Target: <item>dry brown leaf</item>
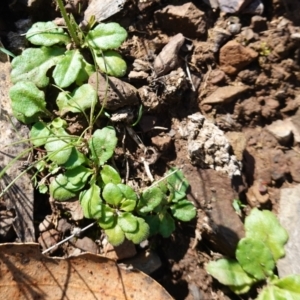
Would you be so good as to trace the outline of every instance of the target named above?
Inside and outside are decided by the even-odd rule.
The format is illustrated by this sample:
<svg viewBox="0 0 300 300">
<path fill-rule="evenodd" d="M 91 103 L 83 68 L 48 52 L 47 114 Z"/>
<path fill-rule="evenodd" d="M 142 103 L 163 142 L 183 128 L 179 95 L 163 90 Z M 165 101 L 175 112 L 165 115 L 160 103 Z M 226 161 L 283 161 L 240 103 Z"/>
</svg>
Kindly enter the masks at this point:
<svg viewBox="0 0 300 300">
<path fill-rule="evenodd" d="M 60 299 L 77 299 L 92 300 L 99 299 L 103 300 L 110 299 L 126 300 L 133 299 L 152 299 L 169 300 L 173 298 L 155 281 L 150 277 L 140 271 L 134 270 L 135 271 L 121 269 L 114 261 L 104 257 L 88 253 L 85 253 L 75 257 L 70 257 L 66 259 L 60 258 L 50 258 L 41 254 L 38 244 L 31 243 L 27 244 L 4 244 L 0 245 L 0 294 L 2 299 L 15 299 L 19 300 L 38 299 L 45 299 L 49 300 Z"/>
</svg>

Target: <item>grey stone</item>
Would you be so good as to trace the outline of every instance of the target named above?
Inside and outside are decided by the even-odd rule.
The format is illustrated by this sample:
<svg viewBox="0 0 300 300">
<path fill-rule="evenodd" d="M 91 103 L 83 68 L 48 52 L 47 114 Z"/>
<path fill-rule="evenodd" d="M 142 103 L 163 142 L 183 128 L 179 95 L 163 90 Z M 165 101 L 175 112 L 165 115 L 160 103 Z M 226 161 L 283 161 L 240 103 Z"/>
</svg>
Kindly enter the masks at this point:
<svg viewBox="0 0 300 300">
<path fill-rule="evenodd" d="M 280 197 L 278 218 L 281 224 L 287 231 L 289 235 L 289 239 L 285 247 L 286 254 L 284 258 L 280 259 L 277 264 L 279 276 L 282 277 L 292 274 L 300 274 L 300 261 L 299 257 L 300 249 L 300 242 L 299 238 L 300 232 L 300 184 L 292 188 L 287 188 L 281 189 L 281 193 Z"/>
<path fill-rule="evenodd" d="M 272 123 L 268 126 L 266 126 L 266 130 L 268 131 L 277 139 L 279 143 L 283 144 L 283 145 L 289 142 L 292 136 L 292 125 L 290 121 L 291 120 L 286 119 L 284 120 L 277 120 Z"/>
</svg>

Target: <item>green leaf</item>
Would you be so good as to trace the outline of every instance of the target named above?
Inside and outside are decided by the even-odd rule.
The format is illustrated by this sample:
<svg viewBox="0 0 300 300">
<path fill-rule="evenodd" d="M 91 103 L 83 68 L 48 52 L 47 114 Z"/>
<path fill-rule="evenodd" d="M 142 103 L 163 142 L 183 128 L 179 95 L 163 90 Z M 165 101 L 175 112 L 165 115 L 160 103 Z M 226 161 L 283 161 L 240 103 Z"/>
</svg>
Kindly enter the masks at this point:
<svg viewBox="0 0 300 300">
<path fill-rule="evenodd" d="M 138 225 L 135 231 L 131 232 L 125 232 L 125 235 L 127 239 L 132 241 L 134 244 L 138 244 L 145 240 L 149 235 L 149 226 L 145 221 L 144 219 L 137 217 L 135 217 L 138 223 Z"/>
<path fill-rule="evenodd" d="M 32 127 L 29 134 L 30 138 L 32 144 L 37 147 L 45 144 L 46 143 L 48 138 L 51 134 L 51 132 L 45 123 L 41 122 L 36 122 Z"/>
<path fill-rule="evenodd" d="M 274 285 L 269 285 L 263 289 L 259 295 L 256 299 L 257 300 L 300 300 L 299 283 L 298 281 L 298 288 L 297 286 L 295 290 L 290 290 L 287 288 L 279 288 L 278 286 Z M 299 278 L 299 275 L 291 275 L 287 277 L 298 276 Z M 281 279 L 284 280 L 285 278 Z"/>
<path fill-rule="evenodd" d="M 279 288 L 283 289 L 295 294 L 296 295 L 300 298 L 300 275 L 289 275 L 281 279 L 279 279 L 273 282 L 273 284 Z M 295 299 L 297 298 L 292 298 Z"/>
<path fill-rule="evenodd" d="M 118 217 L 118 223 L 117 223 L 125 233 L 128 232 L 132 232 L 136 231 L 138 224 L 137 218 L 130 213 L 128 212 L 127 212 L 120 214 Z"/>
<path fill-rule="evenodd" d="M 14 116 L 20 121 L 26 124 L 32 123 L 38 121 L 39 116 L 43 115 L 43 114 L 47 113 L 46 106 L 45 97 L 44 92 L 40 91 L 33 82 L 27 81 L 22 81 L 17 83 L 11 87 L 9 93 L 11 100 L 11 104 Z"/>
<path fill-rule="evenodd" d="M 182 171 L 177 169 L 177 171 L 174 174 L 173 172 L 176 170 L 176 168 L 172 168 L 166 175 L 166 176 L 171 173 L 173 174 L 168 177 L 167 176 L 167 181 L 169 189 L 175 191 L 173 192 L 178 192 L 178 195 L 182 195 L 183 196 L 182 198 L 178 198 L 178 200 L 182 199 L 184 197 L 189 186 L 188 180 L 184 177 L 184 175 Z"/>
<path fill-rule="evenodd" d="M 55 44 L 66 44 L 70 43 L 70 39 L 63 29 L 57 26 L 55 23 L 51 22 L 38 22 L 34 24 L 33 24 L 31 28 L 27 31 L 26 37 L 32 44 L 40 46 L 51 46 Z"/>
<path fill-rule="evenodd" d="M 62 116 L 68 112 L 78 113 L 90 108 L 95 102 L 97 98 L 97 96 L 96 92 L 91 85 L 87 84 L 84 84 L 75 90 L 72 94 L 70 98 L 68 97 L 68 93 L 64 92 L 59 93 L 59 94 L 56 101 Z"/>
<path fill-rule="evenodd" d="M 107 183 L 109 184 L 106 184 L 103 190 L 103 197 L 107 203 L 114 206 L 118 206 L 122 200 L 123 198 L 123 194 L 119 187 L 115 184 L 111 183 Z"/>
<path fill-rule="evenodd" d="M 134 210 L 136 206 L 136 202 L 137 201 L 133 200 L 126 199 L 122 201 L 120 206 L 120 210 L 123 211 L 130 212 Z"/>
<path fill-rule="evenodd" d="M 118 225 L 117 225 L 110 229 L 105 229 L 105 232 L 108 238 L 108 240 L 113 246 L 117 246 L 123 243 L 125 239 L 125 235 L 120 226 Z"/>
<path fill-rule="evenodd" d="M 52 48 L 46 47 L 39 48 L 29 48 L 23 51 L 21 55 L 14 58 L 12 62 L 12 66 L 11 79 L 14 84 L 21 81 L 30 81 L 34 83 L 38 88 L 42 88 L 46 87 L 49 83 L 49 78 L 46 74 L 50 68 L 58 63 L 62 58 L 65 50 L 63 48 L 53 47 Z"/>
<path fill-rule="evenodd" d="M 228 286 L 244 287 L 246 285 L 252 285 L 255 281 L 255 279 L 251 277 L 244 271 L 240 265 L 236 260 L 228 259 L 218 259 L 220 260 L 209 262 L 206 266 L 206 270 L 209 274 L 215 278 L 221 283 Z"/>
<path fill-rule="evenodd" d="M 86 62 L 84 58 L 82 61 L 82 66 L 77 76 L 76 80 L 76 84 L 79 86 L 83 85 L 88 80 L 90 75 L 95 72 L 95 68 L 94 65 L 92 65 Z"/>
<path fill-rule="evenodd" d="M 107 50 L 100 54 L 95 53 L 96 62 L 100 69 L 100 70 L 109 75 L 111 75 L 117 77 L 121 77 L 125 75 L 126 73 L 127 67 L 126 63 L 118 52 L 111 50 Z"/>
<path fill-rule="evenodd" d="M 73 149 L 72 144 L 70 144 L 70 139 L 68 142 L 63 140 L 68 134 L 63 128 L 59 128 L 55 130 L 55 136 L 51 136 L 47 139 L 47 143 L 45 145 L 45 150 L 46 148 L 48 154 L 48 158 L 59 165 L 61 165 L 67 162 L 71 154 Z"/>
<path fill-rule="evenodd" d="M 51 196 L 56 200 L 61 201 L 65 201 L 76 196 L 76 193 L 78 189 L 78 187 L 71 184 L 63 174 L 60 174 L 52 180 L 49 187 L 50 193 Z"/>
<path fill-rule="evenodd" d="M 71 50 L 65 52 L 65 56 L 59 61 L 55 68 L 53 72 L 53 77 L 55 82 L 59 87 L 64 88 L 70 86 L 76 80 L 81 69 L 83 65 L 82 61 L 83 57 L 80 53 L 79 50 Z"/>
<path fill-rule="evenodd" d="M 141 213 L 145 213 L 153 211 L 155 207 L 157 207 L 161 202 L 164 196 L 160 188 L 156 187 L 150 187 L 152 188 L 148 188 L 142 193 L 140 201 L 138 206 Z"/>
<path fill-rule="evenodd" d="M 102 180 L 105 183 L 103 184 L 112 183 L 116 184 L 121 183 L 121 178 L 118 172 L 112 167 L 108 165 L 104 165 L 102 168 L 101 172 L 100 172 Z"/>
<path fill-rule="evenodd" d="M 245 285 L 239 286 L 229 286 L 230 290 L 236 294 L 238 295 L 247 293 L 250 290 L 251 286 L 246 284 Z"/>
<path fill-rule="evenodd" d="M 127 185 L 120 183 L 118 184 L 117 184 L 121 191 L 122 191 L 124 198 L 129 199 L 136 201 L 138 200 L 137 196 L 135 192 L 132 188 Z"/>
<path fill-rule="evenodd" d="M 51 126 L 54 128 L 66 128 L 68 127 L 68 123 L 63 119 L 58 117 L 56 118 L 51 122 Z"/>
<path fill-rule="evenodd" d="M 84 217 L 88 218 L 92 218 L 96 219 L 101 217 L 102 207 L 102 201 L 100 197 L 100 189 L 96 184 L 92 184 L 90 188 L 87 190 L 82 191 L 79 196 L 79 200 L 83 210 Z"/>
<path fill-rule="evenodd" d="M 166 238 L 170 236 L 175 229 L 175 224 L 174 220 L 170 214 L 166 212 L 159 214 L 159 218 L 160 222 L 159 227 L 159 232 L 162 236 Z"/>
<path fill-rule="evenodd" d="M 89 46 L 95 49 L 102 50 L 114 49 L 119 47 L 127 37 L 127 33 L 126 30 L 117 23 L 106 23 L 108 24 L 101 23 L 92 30 L 90 30 L 86 37 L 86 41 Z"/>
<path fill-rule="evenodd" d="M 173 204 L 170 208 L 173 216 L 178 219 L 182 221 L 189 221 L 196 217 L 197 212 L 195 207 L 190 201 L 186 200 L 182 200 L 177 203 Z"/>
<path fill-rule="evenodd" d="M 149 235 L 151 236 L 156 235 L 159 231 L 160 221 L 159 216 L 155 214 L 156 215 L 149 215 L 145 216 L 145 220 L 149 226 L 150 227 L 150 231 Z"/>
<path fill-rule="evenodd" d="M 285 229 L 281 226 L 279 222 L 275 216 L 272 212 L 265 210 L 259 211 L 256 207 L 251 211 L 250 215 L 245 218 L 245 227 L 246 237 L 252 238 L 264 242 L 268 246 L 272 253 L 275 261 L 284 256 L 285 255 L 284 246 L 288 239 L 288 235 Z"/>
<path fill-rule="evenodd" d="M 77 166 L 77 167 L 70 169 L 65 172 L 65 176 L 67 177 L 69 182 L 70 182 L 74 185 L 78 186 L 79 185 L 85 185 L 88 179 L 93 172 L 92 170 L 82 166 Z"/>
<path fill-rule="evenodd" d="M 117 144 L 117 140 L 116 133 L 114 128 L 110 126 L 109 126 L 100 130 L 98 129 L 95 131 L 92 137 L 89 141 L 89 148 L 91 152 L 92 156 L 92 159 L 97 162 L 99 166 L 103 165 L 113 154 L 116 146 Z"/>
<path fill-rule="evenodd" d="M 115 214 L 114 210 L 107 205 L 103 204 L 101 212 L 101 216 L 98 220 L 98 224 L 104 229 L 109 229 L 115 226 L 117 222 L 117 218 Z"/>
<path fill-rule="evenodd" d="M 251 238 L 244 238 L 239 241 L 236 251 L 236 257 L 242 268 L 249 274 L 258 280 L 262 280 L 272 275 L 275 267 L 275 263 L 271 252 L 267 246 L 262 242 L 258 240 L 255 240 Z"/>
<path fill-rule="evenodd" d="M 70 155 L 68 159 L 62 166 L 66 168 L 67 169 L 71 169 L 81 165 L 87 163 L 88 160 L 86 156 L 79 151 L 74 147 L 73 147 Z"/>
</svg>

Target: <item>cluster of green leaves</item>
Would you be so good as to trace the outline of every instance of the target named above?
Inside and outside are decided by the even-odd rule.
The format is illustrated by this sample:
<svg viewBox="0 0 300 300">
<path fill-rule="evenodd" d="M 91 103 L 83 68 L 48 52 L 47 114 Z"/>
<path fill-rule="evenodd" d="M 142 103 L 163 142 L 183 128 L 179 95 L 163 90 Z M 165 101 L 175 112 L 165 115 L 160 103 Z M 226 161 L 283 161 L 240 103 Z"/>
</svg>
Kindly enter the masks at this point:
<svg viewBox="0 0 300 300">
<path fill-rule="evenodd" d="M 65 128 L 67 123 L 60 118 L 56 118 L 50 123 L 37 122 L 31 127 L 30 138 L 35 147 L 43 146 L 47 154 L 35 165 L 39 173 L 45 172 L 54 175 L 49 186 L 50 196 L 59 201 L 66 201 L 73 198 L 79 194 L 79 198 L 85 217 L 97 220 L 97 222 L 105 231 L 111 244 L 119 246 L 126 238 L 138 244 L 150 235 L 159 234 L 167 238 L 175 229 L 175 219 L 182 221 L 189 221 L 196 216 L 196 210 L 193 204 L 186 199 L 186 193 L 189 185 L 182 172 L 176 169 L 172 169 L 165 175 L 165 179 L 137 194 L 131 187 L 122 183 L 120 175 L 108 162 L 113 155 L 117 142 L 116 132 L 113 127 L 106 127 L 96 130 L 88 140 L 77 136 L 69 135 Z M 37 183 L 41 192 L 47 192 L 47 186 L 43 180 Z"/>
<path fill-rule="evenodd" d="M 56 201 L 67 201 L 75 197 L 79 198 L 85 217 L 93 219 L 104 229 L 112 245 L 120 245 L 126 238 L 138 244 L 152 234 L 158 233 L 167 238 L 175 228 L 174 218 L 183 221 L 188 221 L 196 216 L 196 208 L 185 198 L 188 184 L 181 171 L 172 169 L 164 180 L 140 193 L 136 193 L 131 187 L 122 183 L 119 173 L 109 164 L 117 143 L 116 130 L 111 126 L 94 130 L 93 126 L 100 113 L 94 116 L 97 99 L 97 93 L 92 86 L 87 83 L 89 76 L 96 70 L 95 66 L 87 61 L 82 50 L 87 47 L 91 52 L 91 59 L 101 71 L 114 76 L 123 76 L 126 71 L 126 63 L 114 49 L 118 48 L 127 36 L 126 30 L 116 23 L 100 24 L 85 34 L 79 28 L 72 17 L 67 16 L 61 0 L 56 0 L 68 27 L 70 35 L 52 22 L 40 22 L 33 25 L 25 37 L 36 47 L 26 49 L 20 56 L 13 58 L 11 78 L 14 85 L 10 90 L 10 95 L 13 113 L 18 120 L 26 124 L 33 124 L 30 133 L 30 140 L 41 157 L 33 163 L 37 171 L 33 178 L 41 193 L 49 192 Z M 83 114 L 89 125 L 80 136 L 70 135 L 67 129 L 69 125 L 63 118 L 66 113 Z M 47 108 L 47 86 L 52 82 L 60 91 L 56 99 L 59 117 L 54 118 L 52 113 Z M 86 110 L 90 110 L 90 117 L 87 116 Z"/>
<path fill-rule="evenodd" d="M 288 235 L 285 229 L 282 227 L 273 213 L 267 210 L 261 211 L 255 208 L 245 220 L 245 237 L 239 241 L 236 251 L 236 260 L 223 258 L 208 264 L 205 270 L 223 284 L 228 285 L 231 290 L 237 294 L 247 293 L 253 284 L 263 280 L 267 280 L 267 286 L 262 290 L 257 299 L 258 300 L 285 299 L 300 299 L 300 275 L 291 275 L 284 278 L 280 279 L 274 274 L 274 269 L 279 258 L 283 257 L 285 254 L 284 246 L 288 239 Z"/>
<path fill-rule="evenodd" d="M 82 49 L 87 48 L 91 50 L 91 61 L 96 63 L 100 70 L 110 75 L 117 76 L 123 76 L 126 72 L 126 63 L 119 54 L 114 49 L 120 46 L 127 36 L 126 30 L 116 23 L 100 24 L 86 34 L 81 36 L 80 48 L 75 48 L 67 51 L 67 45 L 72 45 L 72 41 L 66 32 L 52 22 L 38 22 L 33 25 L 26 34 L 26 38 L 34 45 L 39 47 L 25 49 L 20 56 L 15 57 L 12 61 L 11 81 L 15 84 L 10 91 L 13 112 L 17 119 L 27 124 L 29 124 L 37 121 L 39 117 L 51 114 L 46 110 L 45 94 L 43 90 L 53 81 L 59 89 L 72 88 L 70 91 L 63 91 L 58 95 L 57 102 L 61 115 L 69 111 L 76 113 L 82 112 L 91 107 L 95 104 L 96 94 L 95 90 L 91 86 L 86 83 L 89 77 L 95 70 L 94 64 L 90 64 L 85 58 L 82 53 Z M 53 72 L 49 73 L 53 68 Z"/>
</svg>

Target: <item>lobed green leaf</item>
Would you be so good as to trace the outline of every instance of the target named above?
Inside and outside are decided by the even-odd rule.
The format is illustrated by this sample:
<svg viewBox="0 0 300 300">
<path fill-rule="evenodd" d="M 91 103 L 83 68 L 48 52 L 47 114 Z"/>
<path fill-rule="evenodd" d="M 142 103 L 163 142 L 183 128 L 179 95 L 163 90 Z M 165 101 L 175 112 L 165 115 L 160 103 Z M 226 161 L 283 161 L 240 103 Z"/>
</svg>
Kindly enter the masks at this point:
<svg viewBox="0 0 300 300">
<path fill-rule="evenodd" d="M 245 229 L 246 237 L 261 241 L 267 245 L 271 251 L 273 255 L 275 262 L 280 258 L 285 255 L 284 246 L 288 239 L 288 235 L 286 231 L 280 224 L 278 220 L 273 213 L 267 210 L 260 211 L 256 208 L 251 210 L 250 215 L 245 218 Z"/>
<path fill-rule="evenodd" d="M 79 200 L 83 210 L 84 217 L 88 218 L 92 218 L 96 219 L 101 217 L 102 209 L 103 204 L 100 195 L 100 189 L 96 184 L 92 184 L 90 188 L 87 190 L 82 191 L 79 196 Z"/>
<path fill-rule="evenodd" d="M 108 240 L 113 246 L 117 246 L 123 243 L 125 239 L 125 235 L 123 231 L 119 225 L 117 223 L 117 225 L 110 229 L 105 229 L 105 232 L 108 238 Z"/>
<path fill-rule="evenodd" d="M 138 222 L 137 217 L 133 216 L 131 213 L 127 212 L 126 212 L 124 213 L 123 213 L 118 216 L 118 220 L 117 223 L 125 233 L 130 232 L 132 233 L 135 232 L 138 226 Z"/>
<path fill-rule="evenodd" d="M 275 267 L 275 262 L 273 258 L 272 254 L 268 247 L 261 241 L 250 238 L 244 238 L 239 241 L 236 251 L 236 257 L 242 268 L 249 274 L 258 280 L 262 280 L 272 275 Z"/>
<path fill-rule="evenodd" d="M 144 219 L 137 217 L 135 217 L 138 223 L 137 223 L 138 225 L 135 231 L 131 232 L 125 232 L 125 235 L 127 239 L 132 241 L 134 244 L 138 244 L 145 240 L 149 235 L 149 226 L 145 221 Z"/>
<path fill-rule="evenodd" d="M 27 81 L 20 81 L 10 88 L 9 95 L 11 99 L 11 105 L 14 116 L 20 121 L 26 124 L 32 123 L 38 121 L 39 116 L 43 115 L 47 112 L 44 92 L 39 90 L 33 82 Z"/>
<path fill-rule="evenodd" d="M 191 220 L 196 217 L 197 212 L 195 207 L 190 201 L 186 200 L 180 200 L 180 201 L 172 205 L 170 208 L 173 216 L 178 219 L 186 222 Z"/>
<path fill-rule="evenodd" d="M 163 199 L 164 195 L 159 187 L 151 187 L 149 188 L 148 188 L 142 193 L 140 201 L 138 205 L 139 209 L 139 210 L 141 213 L 145 213 L 153 211 L 155 207 L 156 207 L 160 204 Z"/>
<path fill-rule="evenodd" d="M 47 75 L 48 70 L 59 62 L 63 57 L 65 49 L 57 47 L 42 47 L 40 48 L 29 48 L 23 51 L 21 55 L 13 59 L 11 66 L 12 66 L 11 79 L 14 84 L 21 81 L 30 81 L 34 83 L 38 88 L 42 88 L 46 87 L 49 83 L 49 78 Z"/>
<path fill-rule="evenodd" d="M 112 167 L 108 165 L 104 165 L 101 170 L 100 173 L 102 180 L 105 183 L 103 184 L 112 183 L 116 184 L 121 183 L 121 178 L 118 172 Z"/>
<path fill-rule="evenodd" d="M 48 138 L 51 134 L 51 132 L 48 127 L 47 124 L 44 123 L 39 121 L 40 122 L 34 123 L 32 127 L 29 134 L 32 144 L 37 147 L 45 144 L 46 143 Z"/>
<path fill-rule="evenodd" d="M 103 197 L 106 202 L 111 205 L 116 206 L 114 207 L 118 206 L 123 199 L 123 194 L 119 187 L 115 184 L 111 183 L 109 183 L 105 185 L 103 191 Z"/>
</svg>

